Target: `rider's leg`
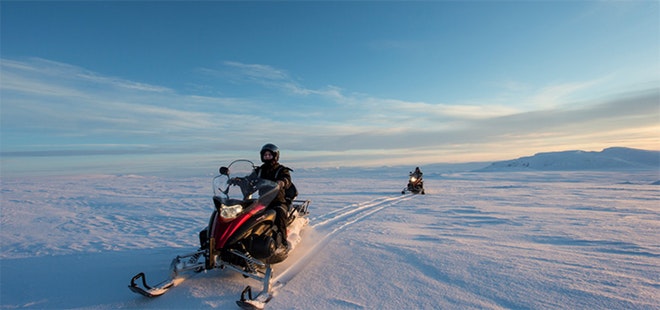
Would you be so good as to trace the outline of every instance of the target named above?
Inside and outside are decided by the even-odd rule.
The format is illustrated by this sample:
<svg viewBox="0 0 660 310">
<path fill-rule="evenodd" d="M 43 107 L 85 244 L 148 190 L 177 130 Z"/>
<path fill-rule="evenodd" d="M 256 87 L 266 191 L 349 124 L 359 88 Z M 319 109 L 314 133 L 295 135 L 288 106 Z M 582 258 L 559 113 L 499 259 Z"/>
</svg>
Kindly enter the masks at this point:
<svg viewBox="0 0 660 310">
<path fill-rule="evenodd" d="M 274 208 L 276 212 L 276 222 L 275 224 L 277 225 L 278 229 L 282 234 L 282 239 L 283 237 L 282 243 L 285 247 L 286 246 L 288 245 L 287 236 L 287 214 L 288 214 L 286 206 L 282 205 L 281 205 Z"/>
</svg>

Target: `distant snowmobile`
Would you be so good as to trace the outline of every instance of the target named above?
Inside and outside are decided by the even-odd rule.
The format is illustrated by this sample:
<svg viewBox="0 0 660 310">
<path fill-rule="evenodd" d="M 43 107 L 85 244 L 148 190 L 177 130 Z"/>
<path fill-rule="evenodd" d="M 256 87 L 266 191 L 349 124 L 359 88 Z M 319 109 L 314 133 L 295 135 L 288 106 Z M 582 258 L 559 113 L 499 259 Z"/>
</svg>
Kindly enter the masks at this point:
<svg viewBox="0 0 660 310">
<path fill-rule="evenodd" d="M 262 291 L 253 299 L 251 286 L 247 286 L 236 303 L 243 309 L 262 309 L 271 298 L 270 289 L 272 274 L 271 264 L 280 263 L 288 257 L 289 249 L 281 242 L 285 235 L 277 229 L 275 222 L 276 211 L 267 207 L 279 192 L 279 185 L 273 181 L 262 179 L 252 173 L 256 167 L 250 160 L 235 160 L 227 167 L 219 168 L 220 174 L 213 179 L 214 194 L 213 199 L 215 209 L 212 213 L 208 226 L 200 232 L 200 247 L 197 251 L 174 258 L 171 264 L 171 273 L 170 278 L 154 286 L 148 286 L 144 273 L 139 273 L 131 279 L 129 287 L 133 292 L 149 297 L 160 296 L 185 279 L 183 272 L 199 272 L 217 268 L 234 270 L 245 276 L 262 281 L 263 285 Z M 289 226 L 295 221 L 303 221 L 302 225 L 307 223 L 309 200 L 295 200 L 297 192 L 293 183 L 285 196 L 290 204 L 287 222 Z"/>
<path fill-rule="evenodd" d="M 409 180 L 407 185 L 401 192 L 401 194 L 405 194 L 406 192 L 407 191 L 412 193 L 417 194 L 421 193 L 422 195 L 426 193 L 425 192 L 423 186 L 423 182 L 422 173 L 419 169 L 418 166 L 415 171 L 410 173 L 409 176 Z"/>
</svg>

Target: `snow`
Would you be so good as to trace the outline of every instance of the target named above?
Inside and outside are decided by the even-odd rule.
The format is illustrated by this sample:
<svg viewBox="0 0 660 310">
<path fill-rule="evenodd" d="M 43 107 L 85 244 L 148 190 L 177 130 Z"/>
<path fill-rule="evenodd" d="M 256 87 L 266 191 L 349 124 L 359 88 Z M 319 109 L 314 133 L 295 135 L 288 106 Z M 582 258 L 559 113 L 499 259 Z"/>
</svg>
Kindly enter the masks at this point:
<svg viewBox="0 0 660 310">
<path fill-rule="evenodd" d="M 492 169 L 487 171 L 457 170 L 445 165 L 420 167 L 425 174 L 426 195 L 400 194 L 412 167 L 298 169 L 292 174 L 302 199 L 311 199 L 309 223 L 301 230 L 301 240 L 286 261 L 273 267 L 277 293 L 266 309 L 502 309 L 509 308 L 556 309 L 660 309 L 660 167 L 611 170 L 611 166 L 556 171 Z M 133 175 L 76 175 L 43 177 L 1 177 L 1 309 L 190 309 L 203 308 L 236 309 L 235 303 L 246 284 L 258 288 L 260 283 L 225 269 L 194 274 L 161 297 L 150 300 L 127 289 L 131 276 L 144 271 L 150 284 L 166 279 L 171 258 L 197 249 L 198 231 L 206 225 L 212 209 L 210 176 L 188 177 Z M 576 158 L 559 151 L 552 156 L 568 163 Z"/>
</svg>

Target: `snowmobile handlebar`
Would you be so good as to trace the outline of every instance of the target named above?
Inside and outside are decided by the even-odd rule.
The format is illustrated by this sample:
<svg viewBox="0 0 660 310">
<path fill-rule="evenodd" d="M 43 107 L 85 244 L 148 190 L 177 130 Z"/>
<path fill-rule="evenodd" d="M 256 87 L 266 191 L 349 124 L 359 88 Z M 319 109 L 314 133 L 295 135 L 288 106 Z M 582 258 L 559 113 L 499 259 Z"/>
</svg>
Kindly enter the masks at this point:
<svg viewBox="0 0 660 310">
<path fill-rule="evenodd" d="M 214 196 L 218 196 L 221 199 L 236 199 L 245 200 L 257 198 L 267 206 L 276 195 L 280 187 L 278 183 L 265 179 L 260 178 L 255 172 L 256 167 L 250 160 L 241 159 L 233 161 L 229 166 L 223 166 L 219 168 L 220 175 L 216 176 L 213 181 L 214 189 Z"/>
</svg>

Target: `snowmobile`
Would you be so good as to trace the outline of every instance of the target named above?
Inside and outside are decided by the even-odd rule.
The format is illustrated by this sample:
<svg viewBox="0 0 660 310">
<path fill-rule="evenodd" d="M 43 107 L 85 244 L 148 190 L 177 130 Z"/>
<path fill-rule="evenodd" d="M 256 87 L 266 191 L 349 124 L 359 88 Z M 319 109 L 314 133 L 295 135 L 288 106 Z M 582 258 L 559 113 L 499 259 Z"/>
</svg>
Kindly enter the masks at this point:
<svg viewBox="0 0 660 310">
<path fill-rule="evenodd" d="M 241 308 L 252 309 L 261 309 L 271 298 L 270 290 L 272 274 L 271 264 L 279 263 L 286 259 L 292 245 L 286 246 L 284 240 L 286 233 L 278 230 L 276 223 L 276 210 L 267 207 L 279 192 L 279 185 L 275 182 L 259 178 L 254 172 L 256 167 L 251 161 L 242 159 L 234 161 L 228 166 L 219 168 L 220 174 L 213 179 L 213 195 L 214 210 L 211 215 L 208 226 L 199 233 L 200 247 L 197 251 L 174 258 L 170 266 L 170 278 L 152 286 L 148 285 L 144 273 L 139 273 L 131 279 L 129 287 L 131 291 L 149 297 L 160 296 L 185 279 L 183 274 L 188 272 L 193 273 L 219 268 L 232 270 L 262 282 L 263 289 L 253 298 L 252 289 L 249 285 L 244 289 L 237 303 Z M 296 200 L 297 191 L 293 183 L 286 192 L 289 213 L 285 214 L 289 228 L 294 221 L 298 221 L 295 226 L 302 227 L 307 223 L 309 200 Z"/>
<path fill-rule="evenodd" d="M 416 194 L 422 193 L 420 194 L 424 195 L 425 193 L 423 186 L 423 178 L 419 175 L 415 173 L 410 173 L 409 178 L 408 184 L 407 185 L 401 192 L 401 194 L 405 194 L 406 191 Z"/>
</svg>

